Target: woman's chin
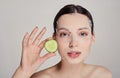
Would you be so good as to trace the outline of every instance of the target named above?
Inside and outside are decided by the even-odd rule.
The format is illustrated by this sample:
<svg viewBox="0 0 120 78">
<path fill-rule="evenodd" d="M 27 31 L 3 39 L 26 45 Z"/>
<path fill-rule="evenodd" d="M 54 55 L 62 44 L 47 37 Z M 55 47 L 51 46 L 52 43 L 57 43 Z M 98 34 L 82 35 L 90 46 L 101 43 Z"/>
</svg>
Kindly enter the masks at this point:
<svg viewBox="0 0 120 78">
<path fill-rule="evenodd" d="M 79 64 L 83 61 L 77 60 L 72 60 L 67 62 L 70 64 Z"/>
<path fill-rule="evenodd" d="M 71 64 L 79 64 L 83 62 L 82 60 L 78 59 L 69 59 L 65 61 L 64 59 L 65 64 L 66 63 Z"/>
</svg>

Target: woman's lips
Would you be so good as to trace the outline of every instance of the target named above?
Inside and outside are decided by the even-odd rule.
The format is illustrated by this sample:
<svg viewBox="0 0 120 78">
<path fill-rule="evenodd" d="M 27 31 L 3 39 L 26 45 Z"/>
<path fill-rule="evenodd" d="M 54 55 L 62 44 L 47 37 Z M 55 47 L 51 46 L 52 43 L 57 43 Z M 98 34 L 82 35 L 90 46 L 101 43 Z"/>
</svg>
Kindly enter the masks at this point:
<svg viewBox="0 0 120 78">
<path fill-rule="evenodd" d="M 67 53 L 70 58 L 75 58 L 80 57 L 78 56 L 82 53 L 80 52 L 69 52 Z"/>
</svg>

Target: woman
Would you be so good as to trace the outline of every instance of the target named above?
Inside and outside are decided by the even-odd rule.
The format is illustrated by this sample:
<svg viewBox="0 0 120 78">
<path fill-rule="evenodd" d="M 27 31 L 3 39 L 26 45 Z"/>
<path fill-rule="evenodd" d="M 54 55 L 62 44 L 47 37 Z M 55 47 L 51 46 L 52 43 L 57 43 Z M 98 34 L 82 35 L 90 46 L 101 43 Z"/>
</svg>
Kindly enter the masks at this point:
<svg viewBox="0 0 120 78">
<path fill-rule="evenodd" d="M 51 57 L 55 56 L 55 53 L 49 53 L 41 57 L 39 55 L 44 47 L 45 42 L 48 40 L 49 40 L 49 38 L 43 41 L 39 44 L 40 39 L 41 39 L 44 34 L 46 30 L 46 28 L 43 28 L 42 30 L 35 39 L 33 39 L 35 35 L 38 30 L 38 27 L 37 27 L 32 31 L 30 35 L 27 32 L 23 39 L 22 48 L 22 58 L 20 66 L 17 69 L 13 76 L 13 78 L 112 78 L 111 72 L 107 69 L 101 66 L 87 64 L 83 62 L 88 56 L 90 52 L 90 49 L 95 40 L 94 31 L 93 33 L 94 26 L 91 14 L 84 8 L 78 5 L 76 5 L 70 4 L 72 5 L 67 5 L 65 6 L 59 11 L 54 20 L 54 30 L 53 39 L 55 39 L 57 41 L 58 45 L 58 51 L 61 57 L 61 61 L 57 64 L 55 66 L 51 67 L 39 72 L 35 73 L 36 71 L 40 66 L 42 64 L 48 59 Z"/>
</svg>

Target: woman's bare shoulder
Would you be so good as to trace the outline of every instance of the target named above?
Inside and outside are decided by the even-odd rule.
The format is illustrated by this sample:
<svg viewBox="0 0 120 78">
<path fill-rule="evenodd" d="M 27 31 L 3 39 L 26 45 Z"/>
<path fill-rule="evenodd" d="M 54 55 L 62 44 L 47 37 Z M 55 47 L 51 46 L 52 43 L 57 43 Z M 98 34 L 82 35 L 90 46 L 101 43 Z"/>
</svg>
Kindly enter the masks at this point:
<svg viewBox="0 0 120 78">
<path fill-rule="evenodd" d="M 49 68 L 48 68 L 44 70 L 38 72 L 34 74 L 33 74 L 31 78 L 53 78 L 52 74 L 54 71 L 55 67 L 54 66 Z"/>
<path fill-rule="evenodd" d="M 97 78 L 97 77 L 102 78 L 112 78 L 112 74 L 111 71 L 106 68 L 102 66 L 97 65 L 93 65 L 94 69 L 92 73 L 92 76 L 96 77 Z"/>
</svg>

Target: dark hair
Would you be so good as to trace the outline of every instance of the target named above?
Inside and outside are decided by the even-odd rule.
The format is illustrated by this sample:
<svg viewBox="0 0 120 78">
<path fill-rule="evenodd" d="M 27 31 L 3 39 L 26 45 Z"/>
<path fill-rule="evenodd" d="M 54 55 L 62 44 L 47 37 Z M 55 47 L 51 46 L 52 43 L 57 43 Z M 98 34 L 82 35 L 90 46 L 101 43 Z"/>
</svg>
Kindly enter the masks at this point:
<svg viewBox="0 0 120 78">
<path fill-rule="evenodd" d="M 60 17 L 65 14 L 77 13 L 82 14 L 88 17 L 91 22 L 91 32 L 93 35 L 94 31 L 94 25 L 93 21 L 92 16 L 88 10 L 83 7 L 79 5 L 70 4 L 65 6 L 61 9 L 60 10 L 55 17 L 54 20 L 53 24 L 54 28 L 54 36 L 56 34 L 57 22 Z"/>
</svg>

